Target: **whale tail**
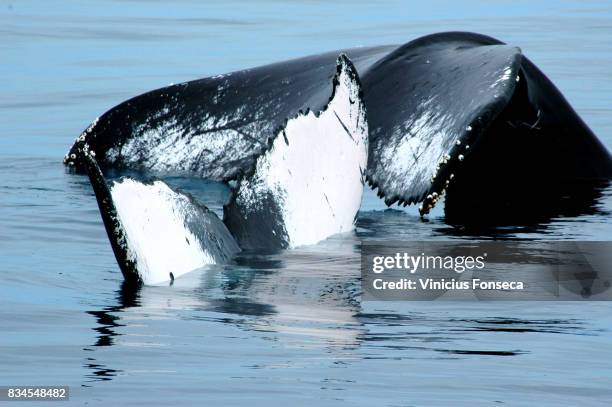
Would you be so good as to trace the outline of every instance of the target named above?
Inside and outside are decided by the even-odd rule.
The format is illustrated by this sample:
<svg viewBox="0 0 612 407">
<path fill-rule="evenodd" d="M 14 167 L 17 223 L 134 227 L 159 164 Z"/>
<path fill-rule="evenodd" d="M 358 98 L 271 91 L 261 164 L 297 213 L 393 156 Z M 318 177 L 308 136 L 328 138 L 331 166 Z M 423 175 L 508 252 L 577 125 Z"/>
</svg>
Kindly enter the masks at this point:
<svg viewBox="0 0 612 407">
<path fill-rule="evenodd" d="M 549 79 L 518 48 L 479 33 L 447 32 L 425 36 L 401 45 L 356 48 L 347 50 L 361 77 L 370 130 L 366 181 L 388 205 L 420 204 L 419 211 L 423 217 L 439 202 L 444 202 L 446 223 L 467 226 L 477 223 L 493 226 L 547 221 L 556 217 L 593 213 L 603 189 L 612 181 L 612 156 Z M 279 137 L 278 129 L 288 126 L 287 118 L 304 123 L 316 122 L 300 114 L 308 108 L 318 112 L 327 106 L 336 51 L 164 87 L 129 99 L 107 111 L 82 132 L 64 158 L 64 163 L 79 172 L 82 166 L 75 152 L 86 142 L 97 154 L 100 167 L 127 168 L 169 174 L 184 174 L 220 181 L 236 181 L 249 174 L 262 158 Z M 265 246 L 288 243 L 287 236 L 275 237 L 292 217 L 268 218 L 263 229 L 271 232 L 266 239 L 247 238 L 241 230 L 245 215 L 253 219 L 254 211 L 237 212 L 239 201 L 227 219 L 245 245 Z M 284 151 L 290 155 L 300 150 L 288 146 Z M 268 207 L 280 201 L 266 196 Z"/>
<path fill-rule="evenodd" d="M 206 265 L 225 262 L 241 250 L 223 223 L 215 214 L 188 195 L 174 190 L 160 180 L 147 183 L 127 178 L 107 183 L 95 159 L 85 145 L 80 154 L 94 191 L 105 228 L 117 261 L 126 281 L 143 283 L 151 285 L 169 282 L 181 275 Z"/>
<path fill-rule="evenodd" d="M 251 172 L 240 179 L 229 204 L 224 207 L 224 222 L 190 196 L 174 190 L 162 181 L 142 182 L 127 177 L 107 183 L 87 143 L 83 143 L 77 158 L 84 166 L 94 190 L 103 221 L 117 261 L 126 280 L 154 284 L 164 283 L 204 265 L 226 262 L 242 249 L 278 249 L 318 243 L 332 235 L 352 230 L 361 201 L 367 162 L 368 130 L 360 83 L 355 69 L 346 56 L 342 55 L 337 59 L 337 69 L 328 103 L 318 114 L 308 111 L 289 119 L 257 161 Z"/>
</svg>

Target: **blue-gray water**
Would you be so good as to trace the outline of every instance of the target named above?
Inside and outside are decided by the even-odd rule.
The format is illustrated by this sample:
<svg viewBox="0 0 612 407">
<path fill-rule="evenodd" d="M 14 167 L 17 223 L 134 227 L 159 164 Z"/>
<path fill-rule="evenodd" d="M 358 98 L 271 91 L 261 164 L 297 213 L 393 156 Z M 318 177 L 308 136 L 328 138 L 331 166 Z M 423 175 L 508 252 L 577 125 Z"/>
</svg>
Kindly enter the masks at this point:
<svg viewBox="0 0 612 407">
<path fill-rule="evenodd" d="M 71 385 L 71 405 L 242 405 L 535 406 L 611 405 L 612 398 L 612 306 L 608 303 L 509 303 L 481 302 L 381 303 L 360 301 L 358 239 L 450 239 L 462 234 L 444 223 L 439 208 L 428 222 L 420 222 L 415 210 L 387 211 L 371 192 L 366 196 L 356 235 L 273 256 L 240 259 L 237 264 L 194 272 L 169 287 L 146 287 L 137 293 L 121 290 L 122 278 L 112 255 L 87 178 L 66 173 L 60 161 L 75 137 L 98 115 L 126 98 L 163 85 L 342 47 L 403 42 L 434 31 L 467 30 L 488 34 L 520 47 L 557 85 L 609 149 L 612 145 L 612 6 L 607 1 L 428 1 L 424 2 L 280 1 L 53 1 L 0 0 L 0 314 L 0 385 Z M 604 212 L 575 218 L 562 218 L 534 227 L 507 230 L 508 235 L 531 239 L 611 239 L 612 192 L 607 191 L 597 205 Z M 172 178 L 172 183 L 193 191 L 218 211 L 225 191 L 223 186 Z"/>
</svg>

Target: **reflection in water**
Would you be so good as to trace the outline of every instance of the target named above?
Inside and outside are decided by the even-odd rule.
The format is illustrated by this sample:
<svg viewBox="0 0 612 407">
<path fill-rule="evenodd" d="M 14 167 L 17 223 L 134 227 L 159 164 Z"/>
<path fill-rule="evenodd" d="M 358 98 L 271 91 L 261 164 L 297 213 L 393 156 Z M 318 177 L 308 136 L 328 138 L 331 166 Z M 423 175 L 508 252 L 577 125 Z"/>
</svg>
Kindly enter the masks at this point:
<svg viewBox="0 0 612 407">
<path fill-rule="evenodd" d="M 509 332 L 523 333 L 528 332 L 554 333 L 557 334 L 577 334 L 585 330 L 583 322 L 578 320 L 561 320 L 557 319 L 539 320 L 525 320 L 514 318 L 487 318 L 483 319 L 457 319 L 456 321 L 466 325 L 462 330 L 467 331 Z"/>
<path fill-rule="evenodd" d="M 243 254 L 236 259 L 236 264 L 225 267 L 219 288 L 224 298 L 211 299 L 211 286 L 198 292 L 204 310 L 251 317 L 240 322 L 240 329 L 275 332 L 279 341 L 286 341 L 291 346 L 353 346 L 355 341 L 354 329 L 356 324 L 353 316 L 359 309 L 358 301 L 359 291 L 358 268 L 359 260 L 355 237 L 346 235 L 344 240 L 329 241 L 322 246 L 273 253 L 263 256 L 259 254 Z"/>
<path fill-rule="evenodd" d="M 113 377 L 117 375 L 120 371 L 113 369 L 108 368 L 104 365 L 96 363 L 96 358 L 86 358 L 86 362 L 84 365 L 84 367 L 92 371 L 92 373 L 87 375 L 86 376 L 88 382 L 103 381 L 107 381 L 112 380 Z M 83 384 L 82 387 L 91 387 L 91 384 Z"/>
<path fill-rule="evenodd" d="M 120 335 L 115 328 L 126 326 L 121 321 L 121 317 L 115 314 L 130 308 L 139 306 L 139 294 L 141 286 L 124 281 L 118 291 L 116 296 L 117 304 L 109 307 L 106 307 L 101 310 L 87 311 L 87 314 L 94 316 L 97 324 L 93 329 L 98 334 L 96 342 L 91 347 L 82 349 L 89 352 L 93 352 L 95 347 L 100 347 L 113 346 L 116 337 Z M 93 373 L 86 375 L 87 381 L 106 381 L 110 380 L 121 371 L 110 368 L 100 363 L 93 357 L 87 357 L 84 366 Z"/>
<path fill-rule="evenodd" d="M 116 305 L 88 313 L 96 318 L 95 330 L 98 336 L 94 345 L 86 350 L 94 352 L 95 358 L 88 355 L 85 365 L 92 373 L 86 376 L 89 381 L 110 380 L 123 371 L 99 360 L 102 356 L 100 347 L 129 346 L 139 352 L 146 352 L 146 343 L 130 343 L 130 338 L 142 336 L 138 327 L 156 321 L 173 320 L 192 321 L 195 329 L 205 334 L 218 323 L 235 330 L 247 332 L 248 341 L 267 340 L 284 349 L 319 350 L 330 356 L 329 365 L 346 365 L 368 360 L 432 359 L 441 360 L 476 357 L 508 357 L 529 354 L 531 350 L 507 339 L 499 344 L 494 338 L 501 335 L 557 334 L 592 335 L 581 320 L 541 317 L 527 318 L 507 317 L 529 309 L 528 305 L 515 303 L 509 312 L 506 305 L 486 303 L 490 316 L 481 317 L 483 303 L 423 302 L 361 302 L 358 245 L 357 237 L 349 235 L 330 240 L 319 246 L 263 255 L 242 254 L 232 265 L 209 267 L 176 280 L 174 286 L 154 287 L 135 287 L 123 284 L 117 294 Z M 253 369 L 269 368 L 277 363 L 273 359 L 246 366 Z M 171 339 L 156 335 L 157 345 L 163 347 L 171 344 Z M 121 334 L 119 328 L 127 335 L 125 340 L 117 341 Z M 239 338 L 240 334 L 232 334 L 231 338 Z M 205 346 L 208 337 L 201 338 Z M 209 346 L 216 345 L 214 337 Z"/>
<path fill-rule="evenodd" d="M 117 295 L 118 305 L 107 307 L 100 311 L 88 311 L 87 313 L 94 316 L 99 326 L 93 329 L 99 333 L 96 343 L 92 346 L 109 346 L 113 345 L 113 338 L 119 335 L 112 328 L 124 326 L 119 322 L 121 317 L 111 314 L 116 312 L 120 312 L 125 309 L 131 307 L 139 306 L 139 296 L 140 286 L 126 281 L 122 283 Z"/>
</svg>

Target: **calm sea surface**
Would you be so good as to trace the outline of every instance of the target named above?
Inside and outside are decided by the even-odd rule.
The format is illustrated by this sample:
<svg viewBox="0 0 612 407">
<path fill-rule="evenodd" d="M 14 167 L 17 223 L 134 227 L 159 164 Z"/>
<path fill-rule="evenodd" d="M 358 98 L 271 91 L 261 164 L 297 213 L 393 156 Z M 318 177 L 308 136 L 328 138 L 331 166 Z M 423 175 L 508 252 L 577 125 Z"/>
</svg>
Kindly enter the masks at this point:
<svg viewBox="0 0 612 407">
<path fill-rule="evenodd" d="M 67 173 L 60 161 L 76 136 L 98 115 L 126 98 L 164 85 L 337 48 L 403 42 L 435 31 L 464 30 L 483 32 L 520 47 L 553 80 L 608 148 L 612 148 L 612 3 L 605 1 L 428 1 L 424 2 L 282 1 L 6 1 L 0 1 L 0 385 L 70 385 L 72 405 L 209 405 L 300 406 L 304 405 L 423 406 L 606 406 L 612 404 L 612 303 L 426 302 L 360 302 L 358 240 L 362 239 L 475 239 L 489 236 L 469 236 L 445 223 L 440 208 L 424 223 L 413 209 L 387 211 L 371 192 L 366 195 L 355 234 L 332 239 L 316 246 L 269 256 L 239 258 L 235 264 L 207 268 L 179 279 L 172 287 L 146 287 L 137 292 L 122 289 L 122 279 L 105 234 L 92 191 L 86 177 Z M 612 191 L 605 191 L 595 214 L 573 218 L 562 218 L 528 228 L 508 228 L 497 232 L 513 238 L 604 240 L 612 239 Z M 218 212 L 228 192 L 222 185 L 173 177 L 167 181 L 193 193 Z"/>
</svg>

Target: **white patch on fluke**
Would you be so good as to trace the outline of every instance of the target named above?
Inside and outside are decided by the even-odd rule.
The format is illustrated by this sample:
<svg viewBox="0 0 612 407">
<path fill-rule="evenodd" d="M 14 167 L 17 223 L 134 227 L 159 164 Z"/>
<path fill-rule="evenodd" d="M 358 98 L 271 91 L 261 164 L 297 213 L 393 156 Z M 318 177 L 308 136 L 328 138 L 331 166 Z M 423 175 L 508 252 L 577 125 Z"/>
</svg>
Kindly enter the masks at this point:
<svg viewBox="0 0 612 407">
<path fill-rule="evenodd" d="M 288 248 L 318 243 L 332 235 L 353 230 L 355 216 L 360 206 L 363 190 L 363 176 L 367 163 L 368 130 L 365 114 L 356 77 L 346 61 L 341 59 L 341 68 L 333 97 L 325 110 L 316 115 L 312 112 L 291 119 L 275 139 L 270 149 L 258 158 L 253 176 L 241 181 L 236 197 L 236 205 L 246 208 L 248 212 L 264 205 L 262 200 L 271 195 L 281 211 L 280 215 L 288 238 Z"/>
<path fill-rule="evenodd" d="M 423 179 L 430 179 L 436 176 L 437 170 L 435 163 L 443 162 L 445 154 L 448 150 L 448 140 L 454 143 L 453 137 L 447 133 L 454 118 L 449 114 L 444 113 L 437 105 L 435 98 L 425 101 L 422 105 L 424 112 L 420 115 L 415 115 L 409 118 L 406 122 L 411 134 L 404 137 L 398 135 L 406 133 L 405 127 L 394 129 L 396 143 L 386 147 L 380 153 L 381 159 L 385 164 L 385 171 L 388 175 L 389 184 L 400 190 L 419 183 Z"/>
<path fill-rule="evenodd" d="M 510 80 L 510 79 L 512 75 L 512 68 L 510 67 L 506 67 L 503 72 L 503 73 L 495 82 L 490 85 L 490 88 L 494 88 L 506 81 Z M 518 83 L 518 76 L 516 76 L 516 80 Z"/>
<path fill-rule="evenodd" d="M 251 122 L 243 122 L 243 118 L 248 106 L 244 105 L 226 115 L 218 116 L 207 113 L 195 130 L 175 116 L 166 117 L 166 110 L 150 117 L 143 123 L 136 125 L 133 132 L 138 136 L 129 138 L 123 145 L 111 147 L 106 153 L 106 159 L 114 162 L 121 157 L 125 164 L 143 167 L 158 172 L 193 171 L 197 172 L 204 168 L 222 167 L 207 176 L 215 178 L 222 178 L 224 170 L 221 165 L 229 163 L 236 157 L 227 157 L 227 151 L 239 151 L 248 150 L 253 143 L 254 135 L 269 132 L 266 122 L 258 119 Z"/>
<path fill-rule="evenodd" d="M 198 238 L 192 232 L 186 223 L 190 211 L 194 210 L 193 204 L 187 197 L 172 190 L 163 182 L 157 181 L 151 184 L 144 184 L 131 179 L 125 179 L 120 182 L 115 182 L 110 189 L 119 220 L 125 232 L 128 259 L 135 262 L 139 274 L 144 284 L 158 284 L 170 281 L 170 272 L 176 277 L 208 264 L 216 264 L 216 257 L 213 252 L 204 248 Z"/>
</svg>

